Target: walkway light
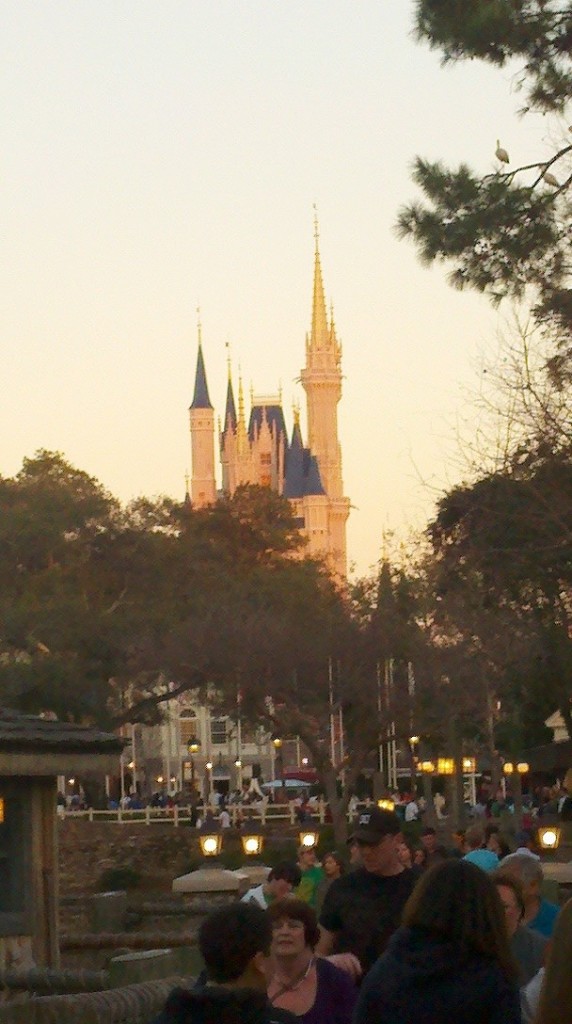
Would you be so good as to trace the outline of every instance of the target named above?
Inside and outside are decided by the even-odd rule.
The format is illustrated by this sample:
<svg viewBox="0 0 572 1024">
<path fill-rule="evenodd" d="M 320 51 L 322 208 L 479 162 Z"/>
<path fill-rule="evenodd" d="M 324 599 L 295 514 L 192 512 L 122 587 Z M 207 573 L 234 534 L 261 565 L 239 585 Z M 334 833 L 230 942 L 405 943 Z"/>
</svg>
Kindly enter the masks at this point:
<svg viewBox="0 0 572 1024">
<path fill-rule="evenodd" d="M 476 770 L 476 759 L 473 757 L 464 757 L 462 760 L 462 764 L 463 772 L 469 774 L 475 774 Z"/>
<path fill-rule="evenodd" d="M 247 856 L 252 856 L 259 855 L 262 851 L 264 843 L 264 837 L 260 834 L 253 834 L 255 833 L 241 836 L 241 841 L 243 853 Z"/>
<path fill-rule="evenodd" d="M 435 772 L 435 765 L 433 761 L 428 760 L 419 762 L 418 767 L 420 771 L 424 774 L 431 774 Z"/>
<path fill-rule="evenodd" d="M 554 850 L 559 846 L 561 831 L 559 827 L 555 826 L 546 826 L 548 827 L 539 828 L 537 834 L 539 845 L 544 850 Z"/>
<path fill-rule="evenodd" d="M 199 841 L 202 854 L 206 857 L 213 857 L 219 855 L 222 847 L 222 835 L 219 833 L 207 833 L 199 836 Z"/>
<path fill-rule="evenodd" d="M 446 757 L 442 757 L 437 759 L 437 773 L 440 775 L 453 775 L 455 771 L 455 762 L 453 758 Z"/>
<path fill-rule="evenodd" d="M 311 830 L 306 830 L 299 833 L 299 839 L 300 845 L 306 849 L 313 849 L 317 846 L 319 838 L 319 833 Z"/>
<path fill-rule="evenodd" d="M 504 774 L 508 775 L 512 775 L 514 772 L 514 764 L 511 762 L 505 762 L 503 765 L 503 770 Z"/>
<path fill-rule="evenodd" d="M 519 762 L 516 766 L 516 770 L 520 775 L 529 773 L 530 767 L 527 762 Z"/>
</svg>

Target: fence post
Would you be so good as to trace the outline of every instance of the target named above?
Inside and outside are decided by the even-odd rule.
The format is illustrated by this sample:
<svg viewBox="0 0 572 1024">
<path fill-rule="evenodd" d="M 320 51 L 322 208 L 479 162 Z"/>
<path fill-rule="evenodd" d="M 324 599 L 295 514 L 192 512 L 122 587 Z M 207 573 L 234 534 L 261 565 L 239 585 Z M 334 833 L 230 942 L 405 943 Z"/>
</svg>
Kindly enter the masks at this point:
<svg viewBox="0 0 572 1024">
<path fill-rule="evenodd" d="M 121 804 L 119 804 L 117 810 L 117 819 L 118 823 L 121 823 L 123 819 L 122 815 L 122 811 Z"/>
<path fill-rule="evenodd" d="M 150 812 L 150 808 L 148 804 L 145 809 L 145 819 L 146 825 L 150 825 L 150 816 L 151 818 Z"/>
<path fill-rule="evenodd" d="M 93 822 L 94 818 L 93 813 L 93 809 L 94 808 L 90 807 L 88 813 L 88 820 L 91 822 Z"/>
<path fill-rule="evenodd" d="M 173 811 L 173 819 L 174 827 L 178 827 L 179 825 L 179 808 L 177 804 L 174 804 Z"/>
<path fill-rule="evenodd" d="M 295 811 L 296 809 L 293 801 L 290 801 L 288 805 L 289 811 L 290 820 L 290 824 L 293 825 L 295 824 Z"/>
<path fill-rule="evenodd" d="M 319 820 L 320 824 L 324 824 L 325 820 L 325 803 L 322 797 L 320 797 L 319 802 Z"/>
</svg>

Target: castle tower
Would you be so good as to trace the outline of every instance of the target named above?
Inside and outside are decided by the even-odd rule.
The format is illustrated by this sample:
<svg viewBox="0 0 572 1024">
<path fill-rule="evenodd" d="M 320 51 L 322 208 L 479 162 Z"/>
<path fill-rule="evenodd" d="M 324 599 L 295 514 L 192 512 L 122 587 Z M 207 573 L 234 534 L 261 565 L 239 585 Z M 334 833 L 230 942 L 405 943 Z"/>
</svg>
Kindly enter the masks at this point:
<svg viewBox="0 0 572 1024">
<path fill-rule="evenodd" d="M 328 527 L 327 532 L 330 564 L 339 575 L 345 576 L 347 572 L 346 533 L 346 523 L 349 513 L 349 499 L 343 496 L 341 448 L 338 437 L 337 406 L 341 398 L 342 382 L 341 360 L 342 348 L 337 339 L 333 314 L 328 325 L 320 259 L 318 224 L 316 216 L 314 225 L 315 243 L 314 272 L 311 331 L 306 340 L 306 364 L 301 373 L 301 381 L 307 397 L 308 447 L 317 462 L 321 481 L 329 502 Z"/>
<path fill-rule="evenodd" d="M 189 409 L 191 438 L 192 460 L 191 499 L 193 507 L 199 509 L 214 503 L 216 499 L 214 442 L 214 410 L 209 397 L 202 347 L 201 323 L 199 319 L 198 328 L 198 349 L 193 400 Z"/>
</svg>

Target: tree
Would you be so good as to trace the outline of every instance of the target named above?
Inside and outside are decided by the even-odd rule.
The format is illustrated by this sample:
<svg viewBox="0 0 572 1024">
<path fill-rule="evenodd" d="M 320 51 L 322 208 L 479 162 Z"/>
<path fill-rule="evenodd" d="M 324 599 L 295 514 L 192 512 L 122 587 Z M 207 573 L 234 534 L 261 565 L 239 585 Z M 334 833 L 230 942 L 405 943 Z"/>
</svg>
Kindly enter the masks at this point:
<svg viewBox="0 0 572 1024">
<path fill-rule="evenodd" d="M 413 179 L 424 194 L 425 202 L 414 202 L 400 211 L 397 226 L 399 235 L 413 239 L 422 262 L 447 261 L 453 265 L 450 281 L 456 288 L 472 287 L 487 294 L 495 304 L 507 297 L 520 300 L 530 285 L 537 298 L 535 313 L 538 321 L 558 339 L 558 361 L 567 367 L 572 356 L 572 289 L 568 286 L 572 249 L 570 230 L 572 179 L 570 160 L 572 144 L 563 134 L 562 143 L 551 156 L 524 166 L 506 170 L 506 152 L 499 149 L 499 167 L 495 174 L 479 175 L 463 164 L 453 171 L 440 163 L 416 158 Z M 443 63 L 476 58 L 501 67 L 515 59 L 521 62 L 519 85 L 525 91 L 527 104 L 524 110 L 563 115 L 572 94 L 572 3 L 564 0 L 417 0 L 415 22 L 416 37 L 443 53 Z"/>
<path fill-rule="evenodd" d="M 514 652 L 526 652 L 528 665 L 514 659 L 505 661 L 505 689 L 498 693 L 508 697 L 511 711 L 519 711 L 530 704 L 530 686 L 522 686 L 523 679 L 536 677 L 536 699 L 541 679 L 544 691 L 560 710 L 572 736 L 569 677 L 572 669 L 571 610 L 572 580 L 572 463 L 567 453 L 530 452 L 511 468 L 485 477 L 472 485 L 456 487 L 442 499 L 430 530 L 435 552 L 441 588 L 445 594 L 470 592 L 483 609 L 497 618 L 500 627 L 510 621 Z"/>
</svg>

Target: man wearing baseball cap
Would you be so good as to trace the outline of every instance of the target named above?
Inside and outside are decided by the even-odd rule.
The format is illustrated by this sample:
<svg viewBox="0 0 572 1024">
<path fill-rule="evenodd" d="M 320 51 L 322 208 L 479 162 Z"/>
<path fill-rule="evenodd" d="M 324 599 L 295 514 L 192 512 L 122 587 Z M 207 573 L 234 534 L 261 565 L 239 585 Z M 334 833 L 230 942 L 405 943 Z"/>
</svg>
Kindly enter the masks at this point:
<svg viewBox="0 0 572 1024">
<path fill-rule="evenodd" d="M 399 844 L 402 839 L 400 818 L 393 812 L 373 807 L 361 813 L 349 841 L 360 848 L 361 866 L 333 882 L 326 895 L 319 921 L 321 937 L 316 952 L 323 957 L 332 953 L 351 952 L 358 957 L 365 974 L 384 950 L 390 937 L 399 925 L 403 908 L 415 884 L 418 875 L 411 869 L 402 866 L 398 853 Z"/>
</svg>

